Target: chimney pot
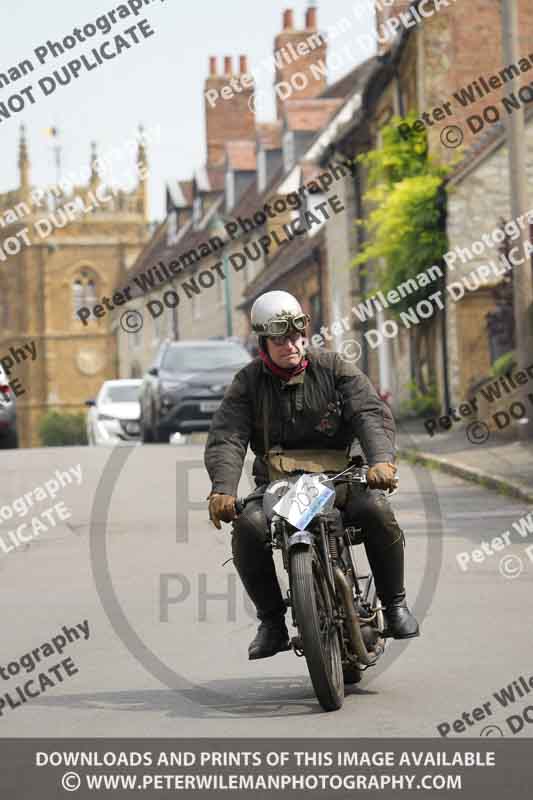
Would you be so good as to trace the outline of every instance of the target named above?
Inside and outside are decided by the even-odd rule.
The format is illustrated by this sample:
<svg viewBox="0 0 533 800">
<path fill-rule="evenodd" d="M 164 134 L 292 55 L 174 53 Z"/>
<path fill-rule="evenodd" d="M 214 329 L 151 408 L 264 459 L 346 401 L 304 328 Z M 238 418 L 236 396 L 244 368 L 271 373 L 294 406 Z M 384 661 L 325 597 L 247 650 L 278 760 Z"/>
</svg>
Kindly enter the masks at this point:
<svg viewBox="0 0 533 800">
<path fill-rule="evenodd" d="M 317 7 L 309 7 L 306 12 L 306 29 L 311 30 L 317 30 Z"/>
<path fill-rule="evenodd" d="M 239 71 L 240 75 L 246 74 L 248 70 L 247 60 L 247 56 L 245 55 L 241 55 L 239 61 Z"/>
<path fill-rule="evenodd" d="M 217 60 L 216 56 L 210 56 L 209 61 L 209 75 L 212 76 L 216 76 L 217 74 Z"/>
<path fill-rule="evenodd" d="M 232 60 L 231 56 L 226 56 L 224 59 L 224 70 L 225 76 L 231 76 L 232 72 Z"/>
<path fill-rule="evenodd" d="M 283 13 L 283 30 L 286 30 L 294 28 L 294 18 L 293 9 L 286 9 Z"/>
</svg>

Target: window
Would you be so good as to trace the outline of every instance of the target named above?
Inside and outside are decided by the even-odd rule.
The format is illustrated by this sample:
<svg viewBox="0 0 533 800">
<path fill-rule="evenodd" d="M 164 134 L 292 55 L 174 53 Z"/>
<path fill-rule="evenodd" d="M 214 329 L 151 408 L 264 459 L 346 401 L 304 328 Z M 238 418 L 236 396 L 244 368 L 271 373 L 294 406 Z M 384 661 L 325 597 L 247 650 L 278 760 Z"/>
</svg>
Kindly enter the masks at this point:
<svg viewBox="0 0 533 800">
<path fill-rule="evenodd" d="M 167 245 L 173 245 L 176 241 L 178 230 L 178 214 L 177 210 L 173 210 L 169 215 L 168 219 L 167 232 Z"/>
<path fill-rule="evenodd" d="M 320 332 L 320 328 L 322 327 L 322 318 L 321 309 L 320 294 L 316 293 L 309 298 L 310 313 L 311 319 L 312 334 L 316 334 Z"/>
<path fill-rule="evenodd" d="M 294 134 L 290 131 L 286 131 L 283 137 L 283 153 L 284 167 L 287 172 L 292 168 L 294 161 Z"/>
<path fill-rule="evenodd" d="M 231 210 L 235 203 L 235 189 L 234 174 L 232 170 L 227 170 L 225 178 L 226 207 L 227 212 Z"/>
<path fill-rule="evenodd" d="M 226 284 L 227 278 L 220 278 L 220 276 L 217 276 L 217 302 L 219 307 L 226 307 Z M 226 268 L 223 260 L 222 271 L 226 276 Z"/>
<path fill-rule="evenodd" d="M 167 321 L 166 329 L 166 338 L 173 340 L 177 338 L 177 309 L 174 308 L 169 310 L 165 316 Z"/>
<path fill-rule="evenodd" d="M 163 320 L 164 314 L 154 317 L 153 318 L 153 337 L 154 341 L 160 341 L 162 337 L 163 333 Z"/>
<path fill-rule="evenodd" d="M 317 194 L 310 195 L 305 198 L 306 204 L 305 210 L 312 212 L 324 202 L 324 194 L 320 193 L 315 193 Z M 315 236 L 322 228 L 326 223 L 326 219 L 319 213 L 314 216 L 317 216 L 319 220 L 318 224 L 314 222 L 311 226 L 302 225 L 308 228 L 309 236 Z"/>
<path fill-rule="evenodd" d="M 132 343 L 133 349 L 137 349 L 142 345 L 142 340 L 141 329 L 137 329 L 128 333 L 128 338 Z"/>
<path fill-rule="evenodd" d="M 200 319 L 201 315 L 200 311 L 201 309 L 199 296 L 195 292 L 191 297 L 191 301 L 192 319 L 196 321 Z"/>
<path fill-rule="evenodd" d="M 141 346 L 142 342 L 141 332 L 137 330 L 127 333 L 127 344 L 129 353 L 131 354 Z"/>
<path fill-rule="evenodd" d="M 84 295 L 84 288 L 81 280 L 77 278 L 74 282 L 72 290 L 73 296 L 74 314 L 74 318 L 77 318 L 77 312 L 85 305 L 83 301 Z"/>
<path fill-rule="evenodd" d="M 245 266 L 242 271 L 244 283 L 245 287 L 252 283 L 256 276 L 260 271 L 262 267 L 264 268 L 266 262 L 262 260 L 263 261 L 256 261 L 252 262 L 248 259 Z"/>
<path fill-rule="evenodd" d="M 193 203 L 193 221 L 196 225 L 201 219 L 203 211 L 203 202 L 201 196 L 195 196 Z"/>
<path fill-rule="evenodd" d="M 73 315 L 74 319 L 79 320 L 77 313 L 82 307 L 88 307 L 92 309 L 97 303 L 97 299 L 96 284 L 94 279 L 88 271 L 83 270 L 79 277 L 75 278 L 72 285 L 72 297 Z"/>
<path fill-rule="evenodd" d="M 258 191 L 260 192 L 264 191 L 267 185 L 267 162 L 266 151 L 262 148 L 258 151 L 257 160 L 257 165 Z"/>
</svg>

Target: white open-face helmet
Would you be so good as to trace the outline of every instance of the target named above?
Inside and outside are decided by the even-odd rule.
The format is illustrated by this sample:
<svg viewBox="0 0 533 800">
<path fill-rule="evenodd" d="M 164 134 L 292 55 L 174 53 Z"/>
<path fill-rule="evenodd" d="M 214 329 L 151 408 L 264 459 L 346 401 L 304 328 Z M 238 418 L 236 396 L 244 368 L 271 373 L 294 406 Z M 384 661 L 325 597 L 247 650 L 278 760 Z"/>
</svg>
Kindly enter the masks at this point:
<svg viewBox="0 0 533 800">
<path fill-rule="evenodd" d="M 252 330 L 260 336 L 282 336 L 288 333 L 291 328 L 303 334 L 310 319 L 308 315 L 304 313 L 298 300 L 288 292 L 280 291 L 270 291 L 260 296 L 254 303 L 251 310 L 251 322 Z"/>
</svg>

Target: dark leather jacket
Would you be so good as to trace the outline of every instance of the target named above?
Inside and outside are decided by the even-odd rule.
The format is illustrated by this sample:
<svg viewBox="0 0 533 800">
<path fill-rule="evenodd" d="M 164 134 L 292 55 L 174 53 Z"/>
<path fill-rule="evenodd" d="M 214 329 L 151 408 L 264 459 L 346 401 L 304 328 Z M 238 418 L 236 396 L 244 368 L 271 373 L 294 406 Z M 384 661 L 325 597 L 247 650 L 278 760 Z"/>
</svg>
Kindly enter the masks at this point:
<svg viewBox="0 0 533 800">
<path fill-rule="evenodd" d="M 359 442 L 369 465 L 395 461 L 395 425 L 390 409 L 381 399 L 365 374 L 335 353 L 317 349 L 308 349 L 309 363 L 304 373 L 286 382 L 273 375 L 258 357 L 236 374 L 213 418 L 205 449 L 205 465 L 212 482 L 212 492 L 236 495 L 248 445 L 256 456 L 253 467 L 253 473 L 258 484 L 269 481 L 264 459 L 265 449 L 264 423 L 267 418 L 268 448 L 330 450 L 348 451 L 355 442 Z"/>
</svg>

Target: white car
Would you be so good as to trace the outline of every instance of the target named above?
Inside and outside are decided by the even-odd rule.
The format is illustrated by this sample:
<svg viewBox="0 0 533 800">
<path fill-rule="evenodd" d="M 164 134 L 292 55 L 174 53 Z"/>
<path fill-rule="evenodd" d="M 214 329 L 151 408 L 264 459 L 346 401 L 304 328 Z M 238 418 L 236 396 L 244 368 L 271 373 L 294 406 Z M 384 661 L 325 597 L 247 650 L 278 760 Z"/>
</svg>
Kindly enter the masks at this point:
<svg viewBox="0 0 533 800">
<path fill-rule="evenodd" d="M 138 398 L 140 388 L 142 381 L 137 379 L 107 380 L 102 386 L 95 400 L 89 400 L 85 403 L 89 408 L 87 416 L 87 437 L 89 445 L 112 445 L 124 442 L 134 443 L 140 441 L 140 406 Z"/>
<path fill-rule="evenodd" d="M 16 407 L 15 394 L 9 383 L 7 376 L 2 366 L 0 364 L 0 449 L 18 447 L 18 437 L 16 423 Z"/>
</svg>

